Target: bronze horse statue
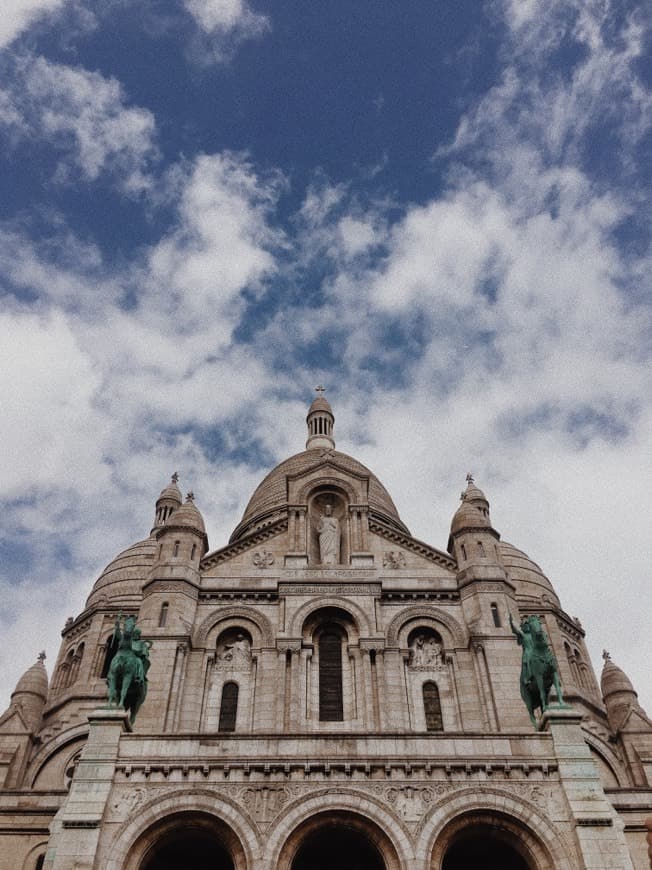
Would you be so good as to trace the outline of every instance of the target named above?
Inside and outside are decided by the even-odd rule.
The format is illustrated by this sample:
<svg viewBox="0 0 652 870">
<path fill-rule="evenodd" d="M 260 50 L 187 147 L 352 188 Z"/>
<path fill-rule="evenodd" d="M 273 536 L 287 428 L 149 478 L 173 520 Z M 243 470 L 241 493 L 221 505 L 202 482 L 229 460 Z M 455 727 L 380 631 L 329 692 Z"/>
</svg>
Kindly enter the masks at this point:
<svg viewBox="0 0 652 870">
<path fill-rule="evenodd" d="M 520 629 L 516 627 L 510 613 L 510 626 L 523 649 L 520 682 L 520 692 L 529 714 L 532 724 L 537 727 L 534 711 L 540 709 L 542 713 L 549 708 L 549 695 L 554 684 L 559 706 L 564 706 L 557 662 L 550 648 L 548 640 L 538 617 L 533 615 L 526 618 L 522 621 Z"/>
<path fill-rule="evenodd" d="M 124 621 L 124 626 L 120 626 L 121 614 L 116 621 L 111 645 L 117 648 L 111 660 L 107 676 L 109 707 L 115 704 L 130 712 L 130 722 L 133 726 L 136 716 L 145 699 L 147 691 L 147 671 L 150 665 L 149 656 L 150 641 L 142 641 L 140 630 L 135 627 L 135 617 L 129 615 Z"/>
</svg>

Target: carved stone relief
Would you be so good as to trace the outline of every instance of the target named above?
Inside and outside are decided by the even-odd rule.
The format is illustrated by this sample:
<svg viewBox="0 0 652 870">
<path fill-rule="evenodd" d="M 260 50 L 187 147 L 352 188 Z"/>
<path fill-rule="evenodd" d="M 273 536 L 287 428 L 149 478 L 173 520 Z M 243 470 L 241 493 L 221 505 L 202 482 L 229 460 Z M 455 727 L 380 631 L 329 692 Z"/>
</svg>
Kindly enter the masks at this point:
<svg viewBox="0 0 652 870">
<path fill-rule="evenodd" d="M 220 640 L 217 647 L 215 666 L 217 670 L 240 671 L 248 672 L 251 667 L 251 643 L 247 636 L 242 632 L 236 629 L 226 633 Z"/>
<path fill-rule="evenodd" d="M 260 569 L 271 567 L 274 563 L 274 556 L 269 550 L 265 550 L 255 552 L 252 558 L 252 562 L 254 566 Z"/>
<path fill-rule="evenodd" d="M 441 643 L 431 634 L 422 633 L 415 636 L 410 644 L 410 650 L 409 667 L 413 670 L 433 671 L 444 670 L 445 666 L 443 647 Z"/>
<path fill-rule="evenodd" d="M 391 550 L 393 551 L 388 551 L 383 554 L 383 566 L 392 569 L 398 569 L 406 567 L 406 561 L 404 553 L 399 550 Z"/>
</svg>

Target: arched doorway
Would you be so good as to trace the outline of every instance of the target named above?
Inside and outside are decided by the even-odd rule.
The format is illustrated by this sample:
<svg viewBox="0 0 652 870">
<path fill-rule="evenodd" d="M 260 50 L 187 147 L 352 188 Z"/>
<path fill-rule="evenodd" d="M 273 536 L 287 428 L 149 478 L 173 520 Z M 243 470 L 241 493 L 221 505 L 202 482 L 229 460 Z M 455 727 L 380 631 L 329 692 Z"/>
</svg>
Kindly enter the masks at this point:
<svg viewBox="0 0 652 870">
<path fill-rule="evenodd" d="M 385 870 L 385 864 L 377 848 L 361 831 L 348 827 L 343 823 L 329 823 L 312 832 L 301 845 L 291 865 L 292 870 L 355 870 Z"/>
<path fill-rule="evenodd" d="M 489 824 L 478 824 L 459 831 L 448 847 L 443 858 L 442 870 L 467 870 L 474 867 L 481 867 L 485 870 L 532 870 L 532 866 L 523 855 L 523 851 L 511 833 L 499 826 L 494 827 Z"/>
<path fill-rule="evenodd" d="M 390 824 L 387 820 L 384 829 L 375 821 L 354 811 L 342 809 L 334 809 L 309 815 L 289 834 L 274 863 L 275 870 L 343 870 L 399 870 L 402 865 L 388 832 Z"/>
<path fill-rule="evenodd" d="M 236 870 L 232 856 L 233 837 L 226 827 L 202 814 L 180 814 L 176 820 L 170 818 L 160 832 L 152 831 L 148 838 L 149 842 L 145 852 L 138 866 L 138 870 L 178 870 L 183 867 L 188 867 L 194 870 Z"/>
</svg>

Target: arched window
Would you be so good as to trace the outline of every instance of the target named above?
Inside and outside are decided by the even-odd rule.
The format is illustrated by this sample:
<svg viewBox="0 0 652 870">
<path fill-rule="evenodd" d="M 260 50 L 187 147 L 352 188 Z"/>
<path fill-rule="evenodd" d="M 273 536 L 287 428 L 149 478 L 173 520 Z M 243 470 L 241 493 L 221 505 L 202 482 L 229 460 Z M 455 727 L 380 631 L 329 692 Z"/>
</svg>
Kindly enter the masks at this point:
<svg viewBox="0 0 652 870">
<path fill-rule="evenodd" d="M 477 547 L 479 555 L 484 558 L 486 555 L 485 549 L 482 541 L 477 541 Z"/>
<path fill-rule="evenodd" d="M 179 554 L 180 543 L 177 539 L 174 544 L 173 555 L 176 558 Z"/>
<path fill-rule="evenodd" d="M 71 682 L 74 657 L 74 651 L 72 648 L 68 653 L 60 668 L 60 674 L 57 687 L 58 690 L 64 690 L 70 686 Z"/>
<path fill-rule="evenodd" d="M 196 553 L 197 545 L 195 544 L 192 545 L 191 556 L 191 560 L 194 560 Z"/>
<path fill-rule="evenodd" d="M 77 681 L 80 667 L 84 652 L 84 643 L 81 643 L 72 659 L 69 681 L 69 685 L 73 684 Z"/>
<path fill-rule="evenodd" d="M 159 617 L 158 627 L 165 627 L 167 623 L 168 612 L 169 606 L 168 602 L 163 602 L 161 606 Z"/>
<path fill-rule="evenodd" d="M 467 555 L 465 545 L 463 544 L 460 545 L 462 556 L 462 557 L 465 561 L 467 559 Z"/>
<path fill-rule="evenodd" d="M 218 730 L 221 732 L 235 732 L 236 724 L 239 687 L 237 683 L 230 681 L 224 684 L 222 692 Z"/>
<path fill-rule="evenodd" d="M 343 721 L 342 659 L 342 639 L 341 634 L 335 627 L 327 626 L 319 636 L 319 721 Z"/>
<path fill-rule="evenodd" d="M 35 866 L 35 870 L 42 870 L 44 863 L 45 857 L 45 853 L 40 855 L 37 859 Z"/>
<path fill-rule="evenodd" d="M 436 683 L 432 681 L 424 682 L 423 689 L 423 696 L 426 724 L 427 731 L 443 731 L 443 723 L 439 691 Z"/>
<path fill-rule="evenodd" d="M 495 602 L 490 605 L 493 620 L 495 627 L 501 627 L 501 620 L 499 610 L 497 605 Z"/>
</svg>

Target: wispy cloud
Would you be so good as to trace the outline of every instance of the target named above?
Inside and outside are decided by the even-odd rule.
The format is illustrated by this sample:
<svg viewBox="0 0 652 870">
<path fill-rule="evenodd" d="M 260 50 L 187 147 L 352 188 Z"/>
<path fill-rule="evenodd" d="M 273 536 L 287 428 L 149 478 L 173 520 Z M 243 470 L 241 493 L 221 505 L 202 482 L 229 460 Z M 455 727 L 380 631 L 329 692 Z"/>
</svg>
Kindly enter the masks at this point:
<svg viewBox="0 0 652 870">
<path fill-rule="evenodd" d="M 5 0 L 0 18 L 0 49 L 12 43 L 15 39 L 35 22 L 47 15 L 61 10 L 69 0 Z"/>
<path fill-rule="evenodd" d="M 80 172 L 85 180 L 94 182 L 103 172 L 111 172 L 119 178 L 121 189 L 132 194 L 149 186 L 148 167 L 157 156 L 155 141 L 155 122 L 152 113 L 146 109 L 127 106 L 120 82 L 82 68 L 53 63 L 42 57 L 25 56 L 16 61 L 13 79 L 2 94 L 0 118 L 13 132 L 48 142 L 61 156 L 58 173 L 60 179 L 67 179 L 75 171 Z"/>
<path fill-rule="evenodd" d="M 259 38 L 271 28 L 270 19 L 265 15 L 254 12 L 245 0 L 183 0 L 185 9 L 193 18 L 199 30 L 199 39 L 195 39 L 195 53 L 205 62 L 223 62 L 230 59 L 239 44 L 247 40 Z"/>
</svg>

